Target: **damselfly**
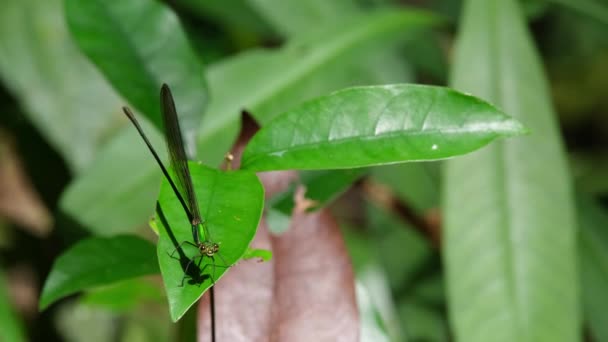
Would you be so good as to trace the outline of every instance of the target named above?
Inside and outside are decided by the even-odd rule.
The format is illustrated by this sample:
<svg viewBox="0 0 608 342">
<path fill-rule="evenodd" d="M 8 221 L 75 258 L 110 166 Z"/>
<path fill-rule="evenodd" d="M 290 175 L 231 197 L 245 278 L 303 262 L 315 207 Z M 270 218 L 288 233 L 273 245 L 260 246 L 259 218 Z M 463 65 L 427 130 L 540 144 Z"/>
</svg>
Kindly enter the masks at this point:
<svg viewBox="0 0 608 342">
<path fill-rule="evenodd" d="M 225 264 L 221 267 L 228 267 L 219 252 L 220 245 L 212 240 L 207 224 L 201 217 L 196 196 L 194 189 L 183 142 L 174 101 L 169 87 L 163 83 L 160 94 L 162 114 L 165 131 L 165 135 L 170 158 L 170 164 L 177 181 L 175 182 L 164 165 L 133 114 L 128 107 L 123 107 L 123 111 L 131 121 L 137 130 L 157 162 L 183 208 L 186 215 L 191 225 L 193 242 L 183 240 L 170 255 L 171 256 L 185 244 L 190 245 L 198 249 L 199 255 L 191 259 L 187 264 L 184 271 L 184 279 L 188 272 L 189 267 L 199 257 L 199 262 L 195 263 L 200 270 L 200 264 L 203 258 L 207 257 L 211 259 L 213 267 L 215 267 L 215 255 L 219 256 Z M 207 264 L 199 271 L 202 273 Z"/>
</svg>

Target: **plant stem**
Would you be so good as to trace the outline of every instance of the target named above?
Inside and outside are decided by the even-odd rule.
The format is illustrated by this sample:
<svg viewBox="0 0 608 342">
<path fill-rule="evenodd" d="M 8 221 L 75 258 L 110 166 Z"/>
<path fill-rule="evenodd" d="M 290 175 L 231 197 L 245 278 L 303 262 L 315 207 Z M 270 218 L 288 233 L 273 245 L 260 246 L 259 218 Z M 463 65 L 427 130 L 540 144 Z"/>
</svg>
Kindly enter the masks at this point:
<svg viewBox="0 0 608 342">
<path fill-rule="evenodd" d="M 215 302 L 214 295 L 214 286 L 211 286 L 209 290 L 210 298 L 210 309 L 211 329 L 211 340 L 212 342 L 216 342 L 215 323 L 215 305 L 214 300 Z"/>
</svg>

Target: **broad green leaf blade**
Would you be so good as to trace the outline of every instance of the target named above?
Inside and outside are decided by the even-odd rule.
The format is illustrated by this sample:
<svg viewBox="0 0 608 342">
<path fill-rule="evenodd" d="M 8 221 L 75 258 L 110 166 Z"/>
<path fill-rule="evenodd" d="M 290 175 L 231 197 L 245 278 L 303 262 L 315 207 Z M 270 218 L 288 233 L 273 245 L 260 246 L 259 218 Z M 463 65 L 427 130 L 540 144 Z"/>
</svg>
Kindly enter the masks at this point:
<svg viewBox="0 0 608 342">
<path fill-rule="evenodd" d="M 281 113 L 304 101 L 348 86 L 370 84 L 394 83 L 407 81 L 408 73 L 404 68 L 405 63 L 394 56 L 386 56 L 386 51 L 412 36 L 439 23 L 439 19 L 428 12 L 409 10 L 397 11 L 383 11 L 354 17 L 345 22 L 336 23 L 294 39 L 279 50 L 257 50 L 249 51 L 212 67 L 207 74 L 213 95 L 209 105 L 208 115 L 203 118 L 201 137 L 199 143 L 200 159 L 210 164 L 217 164 L 232 145 L 239 131 L 240 114 L 243 109 L 248 109 L 262 126 Z"/>
<path fill-rule="evenodd" d="M 0 341 L 15 342 L 26 341 L 26 337 L 23 324 L 12 306 L 8 291 L 8 287 L 6 286 L 4 273 L 0 269 L 0 322 L 2 322 L 2 329 L 0 329 Z"/>
<path fill-rule="evenodd" d="M 244 255 L 255 234 L 262 213 L 264 197 L 263 187 L 254 173 L 240 171 L 224 172 L 209 168 L 201 164 L 190 163 L 190 170 L 201 213 L 211 234 L 211 241 L 220 244 L 219 257 L 215 255 L 215 263 L 207 257 L 203 257 L 199 269 L 196 265 L 200 259 L 198 250 L 183 241 L 193 242 L 191 227 L 183 208 L 166 180 L 162 183 L 156 220 L 159 230 L 159 240 L 157 252 L 161 270 L 169 302 L 171 316 L 174 322 L 180 319 L 214 282 L 218 282 L 227 270 L 226 266 L 233 265 Z M 175 250 L 179 244 L 183 244 L 180 249 Z M 187 265 L 192 259 L 194 263 Z M 187 266 L 188 272 L 184 273 Z"/>
<path fill-rule="evenodd" d="M 89 169 L 69 185 L 62 195 L 59 205 L 61 210 L 84 227 L 96 235 L 110 236 L 120 233 L 131 232 L 153 215 L 155 200 L 158 194 L 159 185 L 162 175 L 161 171 L 134 128 L 126 125 L 121 132 L 104 147 Z M 157 152 L 164 156 L 166 152 L 161 135 L 145 120 L 140 120 L 141 125 L 146 132 L 153 145 L 157 147 Z"/>
<path fill-rule="evenodd" d="M 447 162 L 444 177 L 444 261 L 447 271 L 448 297 L 451 322 L 457 340 L 470 342 L 481 341 L 578 341 L 580 337 L 575 241 L 575 224 L 570 179 L 545 79 L 522 12 L 514 0 L 489 1 L 485 0 L 469 0 L 466 5 L 456 52 L 452 83 L 455 88 L 473 93 L 493 102 L 525 124 L 533 134 L 528 136 L 500 142 L 482 151 Z"/>
<path fill-rule="evenodd" d="M 44 284 L 39 304 L 40 310 L 44 309 L 57 300 L 73 293 L 93 287 L 110 284 L 118 281 L 158 272 L 158 266 L 154 253 L 154 244 L 134 236 L 123 235 L 110 238 L 90 238 L 77 243 L 55 260 L 50 273 Z"/>
<path fill-rule="evenodd" d="M 49 142 L 65 159 L 72 172 L 78 173 L 88 166 L 100 145 L 112 133 L 115 119 L 120 116 L 120 100 L 94 67 L 80 52 L 73 42 L 66 27 L 63 9 L 63 0 L 7 0 L 2 2 L 0 13 L 0 77 L 4 86 L 17 98 L 28 118 Z"/>
<path fill-rule="evenodd" d="M 591 199 L 580 196 L 578 203 L 578 215 L 580 224 L 579 245 L 579 262 L 581 269 L 582 296 L 585 319 L 589 325 L 591 333 L 597 341 L 608 341 L 608 327 L 606 323 L 608 318 L 608 294 L 606 290 L 608 286 L 608 212 Z"/>
<path fill-rule="evenodd" d="M 99 68 L 116 89 L 139 111 L 146 115 L 157 127 L 162 130 L 158 96 L 161 84 L 166 83 L 171 86 L 180 118 L 180 122 L 187 147 L 194 148 L 193 143 L 207 99 L 207 89 L 203 76 L 203 67 L 190 45 L 176 15 L 167 7 L 157 0 L 132 0 L 114 1 L 92 0 L 88 1 L 66 0 L 67 20 L 72 34 L 82 50 Z"/>
<path fill-rule="evenodd" d="M 405 84 L 399 85 L 359 87 L 343 90 L 308 102 L 282 115 L 261 129 L 251 140 L 243 153 L 242 168 L 255 171 L 297 169 L 322 169 L 351 168 L 400 162 L 442 159 L 471 152 L 500 137 L 521 134 L 526 132 L 522 125 L 487 103 L 471 96 L 459 93 L 449 88 Z"/>
</svg>

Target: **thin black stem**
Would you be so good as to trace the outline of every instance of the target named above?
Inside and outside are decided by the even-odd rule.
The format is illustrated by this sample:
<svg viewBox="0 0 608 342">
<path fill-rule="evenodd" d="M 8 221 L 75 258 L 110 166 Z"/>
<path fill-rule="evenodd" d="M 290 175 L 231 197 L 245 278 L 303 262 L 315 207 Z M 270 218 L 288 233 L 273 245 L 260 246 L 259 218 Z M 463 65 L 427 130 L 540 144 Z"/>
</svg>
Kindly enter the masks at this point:
<svg viewBox="0 0 608 342">
<path fill-rule="evenodd" d="M 212 342 L 216 342 L 215 321 L 215 307 L 214 290 L 214 286 L 211 286 L 209 291 L 210 295 L 210 307 L 211 327 L 211 332 Z"/>
</svg>

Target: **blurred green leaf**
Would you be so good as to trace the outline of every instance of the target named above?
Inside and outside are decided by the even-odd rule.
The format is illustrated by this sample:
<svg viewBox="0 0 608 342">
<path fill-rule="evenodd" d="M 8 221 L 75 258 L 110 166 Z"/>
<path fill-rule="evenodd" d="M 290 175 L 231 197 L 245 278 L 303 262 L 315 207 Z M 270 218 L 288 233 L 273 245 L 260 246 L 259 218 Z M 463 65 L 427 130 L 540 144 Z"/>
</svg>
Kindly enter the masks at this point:
<svg viewBox="0 0 608 342">
<path fill-rule="evenodd" d="M 232 145 L 239 131 L 240 114 L 243 109 L 249 110 L 260 124 L 264 125 L 277 115 L 306 100 L 351 85 L 403 82 L 408 76 L 403 67 L 406 63 L 383 53 L 388 49 L 418 32 L 436 25 L 440 20 L 425 11 L 385 11 L 351 18 L 346 23 L 337 23 L 290 41 L 287 45 L 276 51 L 262 50 L 252 50 L 209 68 L 208 77 L 211 88 L 211 98 L 208 113 L 203 119 L 199 148 L 201 160 L 213 166 L 221 161 L 225 153 Z"/>
<path fill-rule="evenodd" d="M 109 236 L 121 233 L 132 232 L 137 225 L 142 223 L 153 214 L 155 200 L 158 194 L 159 185 L 162 175 L 160 170 L 141 139 L 134 128 L 129 126 L 124 128 L 99 154 L 89 169 L 71 183 L 62 195 L 59 206 L 64 212 L 96 235 Z M 149 138 L 162 157 L 166 154 L 162 137 L 146 120 L 139 120 Z"/>
<path fill-rule="evenodd" d="M 608 24 L 608 7 L 605 1 L 603 2 L 595 0 L 548 0 L 561 5 L 572 10 L 580 13 L 588 17 L 598 21 L 604 24 Z"/>
<path fill-rule="evenodd" d="M 122 280 L 158 272 L 158 265 L 154 256 L 154 245 L 147 241 L 134 236 L 123 235 L 110 238 L 90 238 L 79 242 L 73 246 L 56 259 L 50 273 L 45 282 L 42 292 L 39 305 L 40 309 L 44 309 L 57 300 L 66 296 L 90 288 L 110 284 Z"/>
<path fill-rule="evenodd" d="M 533 132 L 529 136 L 498 142 L 482 151 L 447 162 L 444 176 L 444 261 L 447 271 L 449 307 L 456 340 L 471 342 L 480 341 L 579 341 L 580 329 L 576 258 L 575 221 L 570 179 L 547 87 L 538 56 L 517 1 L 509 0 L 498 1 L 470 0 L 466 4 L 455 54 L 452 85 L 458 89 L 471 92 L 497 104 L 507 113 L 522 121 Z"/>
<path fill-rule="evenodd" d="M 510 118 L 489 104 L 478 99 L 446 88 L 415 85 L 392 85 L 349 88 L 308 102 L 280 116 L 264 127 L 252 138 L 243 153 L 241 168 L 257 171 L 294 169 L 325 169 L 350 168 L 410 161 L 420 161 L 447 158 L 473 151 L 500 137 L 522 134 L 526 131 L 519 122 Z"/>
<path fill-rule="evenodd" d="M 262 213 L 264 198 L 264 189 L 255 174 L 241 171 L 223 172 L 195 163 L 190 163 L 190 170 L 201 213 L 211 235 L 208 239 L 212 242 L 220 244 L 219 257 L 217 253 L 213 260 L 208 257 L 199 258 L 201 254 L 196 247 L 181 243 L 185 241 L 193 242 L 191 225 L 182 206 L 167 181 L 163 180 L 159 197 L 156 221 L 160 231 L 157 253 L 169 303 L 172 321 L 180 319 L 193 304 L 202 296 L 205 291 L 222 277 L 226 271 L 244 255 L 255 234 Z M 196 267 L 201 259 L 200 269 Z M 181 248 L 177 248 L 179 244 L 183 244 Z"/>
<path fill-rule="evenodd" d="M 160 301 L 164 299 L 164 294 L 159 286 L 145 280 L 139 279 L 131 279 L 114 284 L 93 289 L 87 292 L 81 299 L 81 303 L 92 306 L 106 308 L 116 312 L 123 312 L 132 309 L 143 302 L 148 301 Z"/>
<path fill-rule="evenodd" d="M 0 11 L 0 76 L 4 84 L 17 98 L 27 114 L 28 118 L 49 142 L 65 159 L 72 171 L 79 172 L 89 164 L 98 148 L 113 131 L 118 121 L 121 101 L 96 70 L 78 50 L 72 41 L 65 24 L 62 0 L 5 0 Z"/>
<path fill-rule="evenodd" d="M 207 101 L 207 87 L 203 77 L 203 66 L 189 44 L 176 15 L 166 6 L 156 0 L 132 0 L 114 1 L 92 0 L 88 1 L 66 0 L 67 22 L 76 41 L 84 52 L 99 68 L 116 89 L 137 109 L 147 116 L 159 129 L 163 130 L 158 101 L 158 95 L 161 84 L 166 83 L 170 85 L 174 96 L 181 126 L 187 148 L 193 148 L 201 118 Z M 188 154 L 193 155 L 194 150 L 190 150 Z"/>
<path fill-rule="evenodd" d="M 5 277 L 1 269 L 0 272 L 0 322 L 2 322 L 2 329 L 0 329 L 0 341 L 13 342 L 26 341 L 26 337 L 22 322 L 12 307 L 10 298 L 9 297 L 8 289 L 5 283 Z"/>
<path fill-rule="evenodd" d="M 401 201 L 412 207 L 419 214 L 423 214 L 430 209 L 439 207 L 439 178 L 435 171 L 436 164 L 426 163 L 404 163 L 400 164 L 388 165 L 372 168 L 371 174 L 374 180 L 389 187 Z"/>
<path fill-rule="evenodd" d="M 608 286 L 608 213 L 590 198 L 579 196 L 578 211 L 580 227 L 579 244 L 580 255 L 579 259 L 581 271 L 584 316 L 589 325 L 590 331 L 597 341 L 608 341 L 608 300 L 608 294 L 606 290 Z"/>
<path fill-rule="evenodd" d="M 436 342 L 445 341 L 450 341 L 448 329 L 445 321 L 439 312 L 434 308 L 419 302 L 411 301 L 407 301 L 399 304 L 399 312 L 403 322 L 405 333 L 409 340 L 414 341 L 432 341 Z"/>
<path fill-rule="evenodd" d="M 360 9 L 356 1 L 352 0 L 334 0 L 330 1 L 322 0 L 309 0 L 305 1 L 291 0 L 276 1 L 270 0 L 247 0 L 246 2 L 276 30 L 283 36 L 294 36 L 299 35 L 311 29 L 311 27 L 318 27 L 330 22 L 334 22 L 346 17 L 360 13 Z"/>
<path fill-rule="evenodd" d="M 290 216 L 295 205 L 294 198 L 296 187 L 301 186 L 305 188 L 305 198 L 314 202 L 307 210 L 314 211 L 326 206 L 350 187 L 350 185 L 363 176 L 368 171 L 364 169 L 345 169 L 343 170 L 301 172 L 299 182 L 291 186 L 289 190 L 282 192 L 274 197 L 270 201 L 270 206 L 278 210 L 285 215 Z"/>
<path fill-rule="evenodd" d="M 260 249 L 254 249 L 248 248 L 242 258 L 245 259 L 251 259 L 258 258 L 260 262 L 261 261 L 266 262 L 271 260 L 273 256 L 272 252 L 270 250 Z"/>
<path fill-rule="evenodd" d="M 244 0 L 225 0 L 219 1 L 197 0 L 175 0 L 176 3 L 189 9 L 201 17 L 212 20 L 223 25 L 228 29 L 237 31 L 248 32 L 254 32 L 260 34 L 266 34 L 271 30 L 268 26 L 256 11 Z"/>
<path fill-rule="evenodd" d="M 67 341 L 84 341 L 107 342 L 115 342 L 118 334 L 118 327 L 116 323 L 118 315 L 107 310 L 84 305 L 78 302 L 69 302 L 64 305 L 60 306 L 54 318 L 54 322 L 62 337 Z"/>
<path fill-rule="evenodd" d="M 373 244 L 380 263 L 385 270 L 388 282 L 393 292 L 397 292 L 401 289 L 405 288 L 409 288 L 420 270 L 425 267 L 433 252 L 429 243 L 417 232 L 405 222 L 401 221 L 390 213 L 378 207 L 371 202 L 367 202 L 367 215 L 369 222 L 369 228 L 372 233 L 373 239 Z"/>
<path fill-rule="evenodd" d="M 357 304 L 359 308 L 359 313 L 361 321 L 361 325 L 360 342 L 375 342 L 390 341 L 388 334 L 380 316 L 380 314 L 374 305 L 371 294 L 359 281 L 356 285 L 356 290 Z"/>
</svg>

